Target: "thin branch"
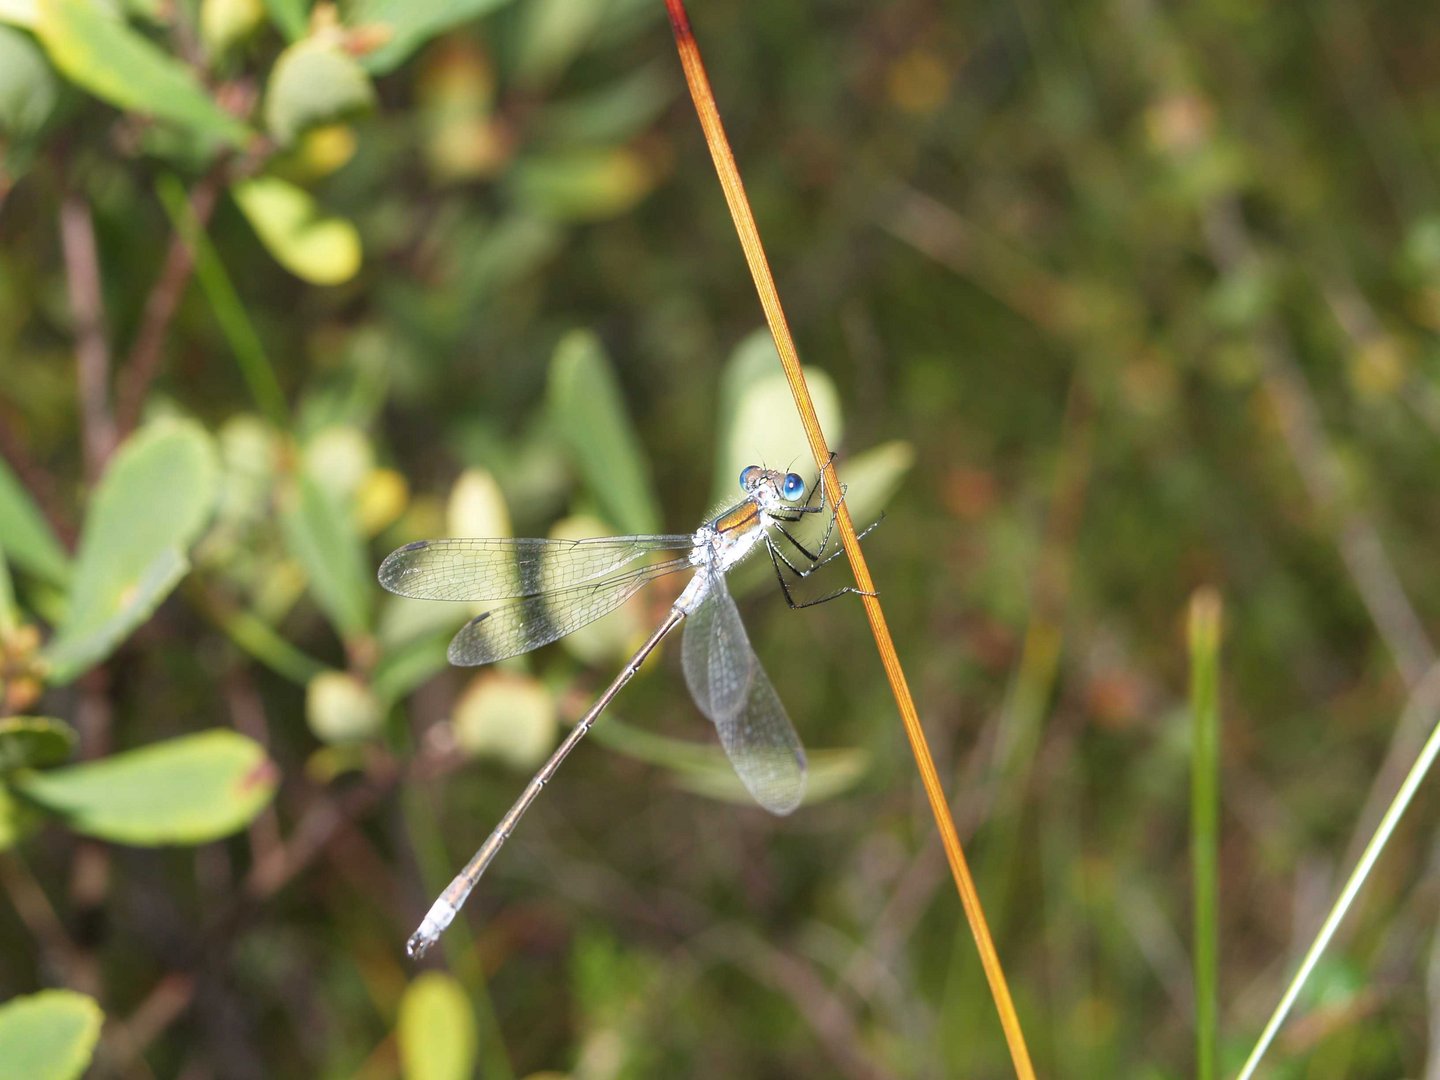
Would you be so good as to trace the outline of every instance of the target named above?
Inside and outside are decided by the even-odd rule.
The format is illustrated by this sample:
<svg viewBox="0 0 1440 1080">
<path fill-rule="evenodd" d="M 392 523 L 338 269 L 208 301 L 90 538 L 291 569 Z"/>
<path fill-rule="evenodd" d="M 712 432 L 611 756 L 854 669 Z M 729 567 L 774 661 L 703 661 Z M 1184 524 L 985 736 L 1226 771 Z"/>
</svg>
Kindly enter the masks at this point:
<svg viewBox="0 0 1440 1080">
<path fill-rule="evenodd" d="M 149 387 L 159 371 L 164 346 L 173 319 L 190 280 L 194 265 L 194 253 L 183 232 L 177 229 L 173 233 L 161 270 L 146 301 L 141 323 L 126 359 L 117 390 L 117 426 L 121 437 L 133 430 L 137 423 Z M 192 220 L 203 230 L 212 215 L 225 173 L 223 162 L 213 169 L 197 183 L 188 200 Z"/>
<path fill-rule="evenodd" d="M 817 467 L 820 471 L 830 505 L 836 507 L 837 526 L 885 669 L 950 866 L 997 1007 L 1017 1075 L 1028 1078 L 1034 1073 L 1014 1006 L 909 687 L 900 663 L 837 476 L 825 436 L 821 430 L 763 246 L 682 0 L 665 0 L 685 77 L 741 244 Z"/>
<path fill-rule="evenodd" d="M 89 205 L 78 195 L 71 193 L 62 198 L 60 209 L 61 244 L 70 302 L 75 325 L 78 395 L 87 473 L 92 480 L 97 477 L 115 444 L 116 431 L 109 403 L 109 385 L 111 358 L 105 321 L 98 250 Z"/>
</svg>

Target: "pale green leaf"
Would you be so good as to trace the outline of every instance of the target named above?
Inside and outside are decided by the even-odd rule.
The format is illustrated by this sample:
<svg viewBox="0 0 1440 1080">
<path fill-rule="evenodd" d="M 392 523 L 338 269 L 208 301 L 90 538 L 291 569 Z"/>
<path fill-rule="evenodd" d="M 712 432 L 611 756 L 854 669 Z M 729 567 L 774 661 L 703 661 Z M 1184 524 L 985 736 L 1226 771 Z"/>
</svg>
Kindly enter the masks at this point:
<svg viewBox="0 0 1440 1080">
<path fill-rule="evenodd" d="M 200 36 L 211 55 L 222 54 L 252 37 L 264 22 L 266 13 L 262 0 L 201 0 L 199 19 Z"/>
<path fill-rule="evenodd" d="M 678 786 L 713 799 L 751 806 L 755 801 L 745 788 L 719 745 L 676 739 L 648 732 L 609 716 L 592 730 L 591 738 L 627 756 L 656 765 L 671 772 Z M 808 774 L 803 802 L 808 805 L 827 800 L 853 788 L 869 769 L 869 755 L 861 748 L 807 750 Z"/>
<path fill-rule="evenodd" d="M 18 138 L 31 135 L 40 130 L 54 108 L 58 95 L 58 81 L 43 54 L 30 36 L 0 24 L 0 133 Z"/>
<path fill-rule="evenodd" d="M 14 846 L 37 829 L 43 820 L 43 815 L 32 805 L 15 797 L 4 783 L 0 783 L 0 851 L 6 850 Z"/>
<path fill-rule="evenodd" d="M 4 461 L 0 458 L 0 520 L 6 524 L 0 531 L 0 548 L 12 563 L 23 570 L 56 585 L 63 585 L 69 578 L 71 569 L 69 559 L 35 504 Z"/>
<path fill-rule="evenodd" d="M 299 135 L 314 127 L 346 120 L 373 107 L 376 97 L 369 76 L 361 66 L 333 40 L 312 38 L 299 41 L 285 50 L 272 68 L 266 93 L 265 118 L 268 129 L 281 145 L 288 145 Z"/>
<path fill-rule="evenodd" d="M 450 29 L 475 19 L 510 2 L 510 0 L 352 0 L 344 9 L 347 26 L 388 29 L 390 36 L 384 44 L 364 58 L 363 63 L 372 72 L 382 74 L 393 70 L 426 41 Z"/>
<path fill-rule="evenodd" d="M 68 1080 L 81 1076 L 90 1064 L 104 1018 L 102 1010 L 91 997 L 68 990 L 46 990 L 14 998 L 0 1006 L 0 1059 L 5 1075 L 30 1080 Z"/>
<path fill-rule="evenodd" d="M 259 177 L 232 185 L 232 196 L 266 248 L 281 266 L 312 284 L 333 285 L 348 281 L 359 270 L 362 254 L 359 233 L 347 219 L 323 214 L 311 196 L 301 188 L 275 177 Z"/>
<path fill-rule="evenodd" d="M 518 769 L 527 770 L 539 764 L 553 747 L 558 728 L 556 704 L 550 692 L 534 678 L 495 671 L 485 671 L 475 676 L 457 700 L 452 714 L 456 741 L 467 754 L 496 758 Z"/>
<path fill-rule="evenodd" d="M 442 972 L 426 972 L 416 977 L 407 988 L 400 1005 L 397 1029 L 402 1075 L 406 1080 L 469 1080 L 474 1074 L 477 1040 L 474 1014 L 463 988 L 455 978 Z"/>
<path fill-rule="evenodd" d="M 850 457 L 837 460 L 837 468 L 846 487 L 845 502 L 858 529 L 873 521 L 889 502 L 914 464 L 916 451 L 910 442 L 895 440 L 874 447 Z"/>
<path fill-rule="evenodd" d="M 31 29 L 35 26 L 38 19 L 37 0 L 0 0 L 0 22 L 7 23 Z"/>
<path fill-rule="evenodd" d="M 337 671 L 324 671 L 311 679 L 306 688 L 306 720 L 315 736 L 326 743 L 356 742 L 372 738 L 380 733 L 383 718 L 379 702 L 369 686 L 350 673 Z"/>
<path fill-rule="evenodd" d="M 561 151 L 525 158 L 516 163 L 509 174 L 509 187 L 517 204 L 531 214 L 559 222 L 586 222 L 606 220 L 627 212 L 651 191 L 657 179 L 654 169 L 636 152 L 627 148 L 599 148 Z"/>
<path fill-rule="evenodd" d="M 244 828 L 269 802 L 277 785 L 278 771 L 259 744 L 231 730 L 212 730 L 117 754 L 99 761 L 14 776 L 13 784 L 24 796 L 65 820 L 76 831 L 102 839 L 141 846 L 197 844 L 221 838 Z"/>
<path fill-rule="evenodd" d="M 557 429 L 568 443 L 574 461 L 608 520 L 623 533 L 653 533 L 659 531 L 661 518 L 645 454 L 626 411 L 618 381 L 598 340 L 589 332 L 574 331 L 561 340 L 554 355 L 549 376 L 548 405 Z"/>
<path fill-rule="evenodd" d="M 271 20 L 288 42 L 300 39 L 306 33 L 309 21 L 309 0 L 264 0 L 264 5 L 268 12 Z"/>
<path fill-rule="evenodd" d="M 739 495 L 738 474 L 751 463 L 782 470 L 793 470 L 811 480 L 815 471 L 813 458 L 774 347 L 767 334 L 757 333 L 739 345 L 722 376 L 718 494 L 728 499 Z M 838 392 L 829 374 L 807 365 L 803 370 L 823 430 L 832 447 L 842 444 L 843 426 Z"/>
<path fill-rule="evenodd" d="M 45 653 L 55 680 L 66 680 L 104 657 L 154 610 L 180 579 L 188 566 L 185 554 L 211 518 L 218 489 L 218 463 L 212 441 L 204 430 L 191 421 L 167 420 L 142 429 L 120 448 L 97 486 L 86 514 L 76 559 L 67 613 Z"/>
<path fill-rule="evenodd" d="M 290 479 L 282 490 L 281 525 L 289 549 L 306 573 L 314 599 L 341 635 L 348 638 L 361 635 L 369 628 L 374 587 L 363 543 L 351 514 L 337 504 L 315 480 L 303 472 Z"/>
<path fill-rule="evenodd" d="M 248 141 L 252 134 L 249 128 L 217 105 L 189 68 L 119 20 L 108 7 L 85 0 L 38 0 L 36 32 L 57 68 L 77 85 L 118 108 L 166 120 L 208 137 L 217 137 L 238 146 Z"/>
<path fill-rule="evenodd" d="M 67 724 L 55 718 L 31 716 L 12 716 L 0 719 L 0 773 L 22 768 L 41 768 L 61 764 L 69 759 L 77 740 L 76 732 Z"/>
</svg>

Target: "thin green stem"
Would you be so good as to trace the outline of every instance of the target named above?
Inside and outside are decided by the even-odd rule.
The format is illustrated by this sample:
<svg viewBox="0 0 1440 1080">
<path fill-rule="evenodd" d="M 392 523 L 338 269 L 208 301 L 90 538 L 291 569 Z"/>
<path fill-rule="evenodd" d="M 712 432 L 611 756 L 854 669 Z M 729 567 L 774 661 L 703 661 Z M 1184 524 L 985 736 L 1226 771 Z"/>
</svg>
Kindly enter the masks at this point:
<svg viewBox="0 0 1440 1080">
<path fill-rule="evenodd" d="M 1317 935 L 1307 951 L 1299 967 L 1241 1071 L 1238 1080 L 1249 1080 L 1293 1006 L 1300 992 L 1331 940 L 1419 787 L 1440 753 L 1440 723 L 1435 723 L 1423 748 L 1405 778 Z"/>
<path fill-rule="evenodd" d="M 1222 607 L 1218 594 L 1204 587 L 1193 594 L 1189 611 L 1191 750 L 1191 850 L 1193 874 L 1193 947 L 1197 1080 L 1214 1080 L 1217 1066 L 1218 933 L 1219 731 L 1219 657 Z"/>
<path fill-rule="evenodd" d="M 178 233 L 190 247 L 195 262 L 195 274 L 207 296 L 223 334 L 234 352 L 242 376 L 258 408 L 273 424 L 283 429 L 289 427 L 288 407 L 273 366 L 234 286 L 219 257 L 193 213 L 183 185 L 174 176 L 164 175 L 157 181 L 157 194 Z"/>
</svg>

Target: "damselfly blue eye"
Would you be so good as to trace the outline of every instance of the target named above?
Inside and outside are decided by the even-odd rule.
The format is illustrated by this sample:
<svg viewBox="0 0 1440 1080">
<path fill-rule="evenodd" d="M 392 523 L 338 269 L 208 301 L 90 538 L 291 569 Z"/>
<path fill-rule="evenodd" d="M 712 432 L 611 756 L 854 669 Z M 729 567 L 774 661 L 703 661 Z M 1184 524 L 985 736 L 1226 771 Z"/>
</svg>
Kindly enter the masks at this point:
<svg viewBox="0 0 1440 1080">
<path fill-rule="evenodd" d="M 748 490 L 748 482 L 750 477 L 759 467 L 755 465 L 751 465 L 743 468 L 739 476 L 739 482 L 742 489 Z"/>
<path fill-rule="evenodd" d="M 794 473 L 788 473 L 784 480 L 782 491 L 783 496 L 788 500 L 795 500 L 803 493 L 805 485 L 803 478 Z"/>
</svg>

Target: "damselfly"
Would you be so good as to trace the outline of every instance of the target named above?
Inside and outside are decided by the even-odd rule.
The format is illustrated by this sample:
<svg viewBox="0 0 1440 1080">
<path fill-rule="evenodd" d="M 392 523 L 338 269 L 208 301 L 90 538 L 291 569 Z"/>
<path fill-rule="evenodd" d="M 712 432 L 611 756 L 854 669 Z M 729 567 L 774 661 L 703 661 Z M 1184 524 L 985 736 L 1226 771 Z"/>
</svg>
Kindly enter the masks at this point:
<svg viewBox="0 0 1440 1080">
<path fill-rule="evenodd" d="M 715 724 L 721 744 L 744 785 L 760 805 L 774 814 L 789 814 L 801 801 L 807 776 L 804 750 L 774 688 L 754 653 L 723 575 L 760 546 L 766 548 L 790 607 L 810 606 L 856 590 L 849 586 L 803 603 L 793 597 L 787 577 L 804 578 L 842 552 L 826 554 L 835 516 L 811 551 L 786 527 L 826 509 L 819 478 L 807 494 L 801 476 L 750 465 L 739 474 L 744 498 L 687 535 L 626 536 L 578 540 L 516 539 L 446 539 L 415 542 L 395 551 L 380 565 L 379 580 L 386 589 L 409 598 L 501 602 L 467 622 L 450 644 L 448 657 L 454 665 L 483 665 L 521 654 L 556 640 L 616 609 L 648 582 L 678 571 L 696 571 L 662 622 L 544 764 L 469 863 L 438 898 L 406 945 L 409 955 L 419 957 L 439 938 L 534 799 L 609 703 L 668 633 L 688 617 L 681 660 L 688 686 L 701 712 Z M 647 555 L 682 552 L 660 562 L 645 562 Z"/>
</svg>

